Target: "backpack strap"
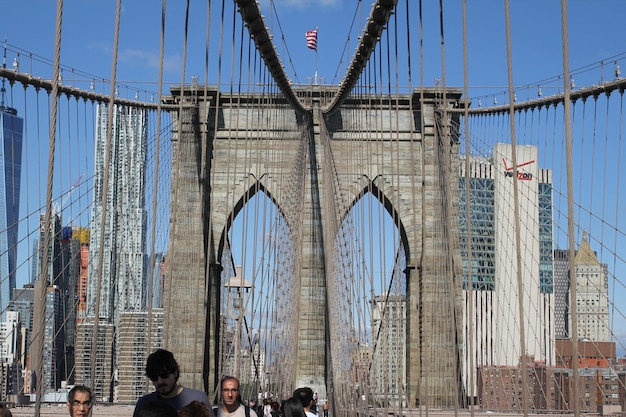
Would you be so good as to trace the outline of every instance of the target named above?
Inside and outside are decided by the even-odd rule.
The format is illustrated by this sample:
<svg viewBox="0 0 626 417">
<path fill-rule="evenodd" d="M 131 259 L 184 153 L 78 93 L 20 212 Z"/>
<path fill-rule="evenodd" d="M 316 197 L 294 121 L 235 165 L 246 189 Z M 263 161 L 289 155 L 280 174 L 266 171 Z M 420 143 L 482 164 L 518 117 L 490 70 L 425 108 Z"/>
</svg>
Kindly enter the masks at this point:
<svg viewBox="0 0 626 417">
<path fill-rule="evenodd" d="M 244 404 L 245 417 L 250 417 L 250 408 L 249 406 Z"/>
</svg>

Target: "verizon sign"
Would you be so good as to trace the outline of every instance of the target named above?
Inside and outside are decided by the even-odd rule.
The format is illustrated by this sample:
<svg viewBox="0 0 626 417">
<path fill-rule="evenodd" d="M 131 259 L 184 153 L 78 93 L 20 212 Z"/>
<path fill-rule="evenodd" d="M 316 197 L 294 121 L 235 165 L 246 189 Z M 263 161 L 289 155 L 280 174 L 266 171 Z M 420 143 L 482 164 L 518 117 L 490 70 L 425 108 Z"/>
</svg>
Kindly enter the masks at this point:
<svg viewBox="0 0 626 417">
<path fill-rule="evenodd" d="M 533 174 L 518 169 L 525 166 L 531 164 L 535 162 L 535 160 L 530 160 L 525 162 L 524 162 L 517 165 L 518 171 L 517 169 L 516 175 L 519 180 L 529 181 L 533 179 Z M 514 165 L 508 166 L 505 158 L 503 156 L 502 160 L 504 167 L 504 173 L 505 177 L 514 177 L 513 166 Z"/>
</svg>

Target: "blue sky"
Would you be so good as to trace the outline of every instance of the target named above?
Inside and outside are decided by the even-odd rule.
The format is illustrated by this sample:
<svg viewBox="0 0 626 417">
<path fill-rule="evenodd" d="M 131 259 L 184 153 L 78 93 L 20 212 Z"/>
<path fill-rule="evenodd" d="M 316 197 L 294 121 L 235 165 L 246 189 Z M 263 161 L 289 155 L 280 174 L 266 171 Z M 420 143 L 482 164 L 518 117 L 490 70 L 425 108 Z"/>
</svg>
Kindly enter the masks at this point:
<svg viewBox="0 0 626 417">
<path fill-rule="evenodd" d="M 276 1 L 273 8 L 268 0 L 261 0 L 261 7 L 288 75 L 304 83 L 315 73 L 316 53 L 306 48 L 304 31 L 319 26 L 317 62 L 319 76 L 329 82 L 338 82 L 354 52 L 357 39 L 369 14 L 370 2 L 340 0 L 304 1 L 288 0 Z M 527 1 L 511 1 L 511 16 L 514 77 L 516 85 L 531 83 L 562 73 L 560 1 L 531 0 Z M 107 79 L 111 76 L 111 53 L 116 1 L 65 0 L 64 5 L 61 56 L 64 65 Z M 592 2 L 576 0 L 569 2 L 570 67 L 574 69 L 611 57 L 623 51 L 623 40 L 620 35 L 621 19 L 626 13 L 626 2 L 619 0 L 600 0 Z M 469 86 L 506 86 L 507 82 L 504 18 L 504 0 L 468 1 Z M 125 1 L 121 21 L 120 50 L 117 79 L 121 81 L 157 81 L 160 31 L 160 1 L 146 9 L 146 2 Z M 0 33 L 10 44 L 52 60 L 54 52 L 56 1 L 22 0 L 3 3 Z M 461 0 L 444 0 L 444 20 L 447 85 L 460 86 L 463 82 L 462 29 Z M 184 10 L 185 2 L 169 1 L 167 12 L 164 80 L 170 83 L 179 83 L 183 44 Z M 423 6 L 424 24 L 424 84 L 429 85 L 442 75 L 438 2 L 425 1 Z M 204 43 L 208 2 L 194 1 L 191 5 L 186 81 L 190 83 L 191 75 L 204 75 Z M 419 52 L 416 34 L 412 40 L 413 85 L 419 83 Z M 411 12 L 411 30 L 419 31 L 418 1 L 408 1 Z M 212 28 L 219 24 L 219 2 L 212 0 Z M 405 8 L 405 0 L 400 0 L 398 8 Z M 223 80 L 228 78 L 230 70 L 224 70 Z M 217 41 L 214 28 L 213 41 Z"/>
</svg>

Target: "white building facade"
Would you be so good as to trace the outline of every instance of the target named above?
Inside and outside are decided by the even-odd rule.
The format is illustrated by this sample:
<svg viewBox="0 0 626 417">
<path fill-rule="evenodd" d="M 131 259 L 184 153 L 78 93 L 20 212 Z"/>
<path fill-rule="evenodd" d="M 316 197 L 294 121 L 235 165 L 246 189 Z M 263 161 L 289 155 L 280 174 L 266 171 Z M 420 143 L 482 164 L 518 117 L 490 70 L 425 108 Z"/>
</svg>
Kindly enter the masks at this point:
<svg viewBox="0 0 626 417">
<path fill-rule="evenodd" d="M 147 263 L 146 247 L 147 213 L 145 206 L 145 191 L 146 183 L 148 119 L 147 110 L 114 105 L 112 112 L 112 132 L 108 135 L 109 106 L 101 104 L 97 106 L 94 188 L 94 196 L 90 224 L 91 229 L 87 283 L 87 293 L 86 318 L 91 321 L 97 316 L 101 325 L 112 326 L 114 337 L 110 352 L 105 352 L 113 358 L 111 373 L 104 375 L 104 379 L 117 381 L 120 351 L 120 323 L 122 313 L 145 309 L 147 286 Z M 105 398 L 115 400 L 110 390 L 104 388 L 97 393 Z M 95 387 L 99 387 L 101 382 L 95 381 Z M 77 370 L 82 365 L 77 362 Z M 81 368 L 86 376 L 87 371 Z"/>
<path fill-rule="evenodd" d="M 554 308 L 552 226 L 552 184 L 551 171 L 537 167 L 538 153 L 536 146 L 516 146 L 517 171 L 513 169 L 513 147 L 509 144 L 495 144 L 491 157 L 470 157 L 470 172 L 466 174 L 465 159 L 460 159 L 460 235 L 463 264 L 465 304 L 464 315 L 464 343 L 465 347 L 464 380 L 468 394 L 477 367 L 490 365 L 501 366 L 517 366 L 524 355 L 550 365 L 554 364 Z M 466 180 L 470 180 L 470 221 L 467 220 L 466 203 Z M 517 211 L 515 207 L 514 180 L 517 182 Z M 468 268 L 471 270 L 471 288 L 468 282 Z M 468 247 L 471 247 L 471 268 L 470 264 Z M 471 245 L 467 244 L 471 235 Z M 516 211 L 519 221 L 515 220 Z"/>
</svg>

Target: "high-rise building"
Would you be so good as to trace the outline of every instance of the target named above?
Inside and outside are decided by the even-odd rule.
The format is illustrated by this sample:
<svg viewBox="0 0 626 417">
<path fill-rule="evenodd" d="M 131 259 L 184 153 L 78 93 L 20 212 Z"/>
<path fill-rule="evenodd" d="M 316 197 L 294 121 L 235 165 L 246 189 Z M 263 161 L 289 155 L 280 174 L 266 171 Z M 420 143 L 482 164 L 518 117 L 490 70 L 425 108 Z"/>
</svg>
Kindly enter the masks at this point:
<svg viewBox="0 0 626 417">
<path fill-rule="evenodd" d="M 57 286 L 47 286 L 44 290 L 44 299 L 35 301 L 34 308 L 31 357 L 32 367 L 36 372 L 37 382 L 37 389 L 44 393 L 54 391 L 60 387 L 63 380 L 62 369 L 59 365 L 63 358 L 63 352 L 64 337 L 62 324 L 63 320 L 61 312 L 62 297 L 63 293 Z M 42 290 L 39 286 L 43 283 L 37 282 L 35 291 L 38 295 Z"/>
<path fill-rule="evenodd" d="M 15 362 L 18 352 L 19 330 L 19 312 L 7 311 L 6 316 L 6 320 L 0 323 L 0 361 L 11 363 Z"/>
<path fill-rule="evenodd" d="M 513 172 L 512 158 L 514 149 L 510 144 L 495 144 L 491 157 L 470 157 L 470 171 L 466 176 L 465 158 L 460 159 L 460 243 L 462 259 L 465 301 L 464 322 L 464 344 L 465 348 L 464 370 L 466 389 L 469 394 L 470 382 L 476 383 L 475 369 L 482 366 L 517 366 L 524 357 L 533 357 L 548 366 L 554 363 L 554 302 L 552 228 L 552 185 L 551 170 L 539 169 L 537 146 L 516 146 L 517 172 Z M 517 247 L 513 179 L 517 179 L 520 242 L 524 242 L 523 247 Z M 469 222 L 466 210 L 466 180 L 469 181 Z M 520 345 L 520 328 L 524 325 L 524 351 Z M 523 297 L 518 297 L 518 279 L 523 283 Z M 517 254 L 521 256 L 521 270 L 518 275 Z M 520 317 L 520 302 L 524 315 Z M 468 244 L 468 234 L 472 240 Z"/>
<path fill-rule="evenodd" d="M 34 369 L 40 370 L 44 373 L 39 379 L 43 384 L 42 393 L 53 391 L 61 387 L 62 382 L 73 381 L 75 335 L 76 331 L 76 309 L 77 301 L 75 296 L 79 274 L 80 248 L 79 239 L 73 238 L 72 227 L 61 227 L 61 214 L 55 211 L 50 218 L 49 231 L 50 237 L 46 241 L 46 216 L 41 214 L 39 245 L 36 255 L 37 263 L 37 285 L 45 286 L 46 298 L 46 304 L 39 302 L 34 305 L 33 331 L 43 335 L 43 340 L 36 338 L 35 343 L 43 342 L 43 356 L 33 355 Z M 44 278 L 44 255 L 48 260 Z M 44 248 L 45 241 L 49 242 L 48 247 Z M 38 347 L 34 352 L 41 352 Z M 45 306 L 45 313 L 41 312 Z"/>
<path fill-rule="evenodd" d="M 89 264 L 87 302 L 87 316 L 96 315 L 96 298 L 100 295 L 98 316 L 115 324 L 119 323 L 119 316 L 122 312 L 141 310 L 144 297 L 146 276 L 146 228 L 147 214 L 145 208 L 145 181 L 147 138 L 147 115 L 146 110 L 115 105 L 112 110 L 113 118 L 111 140 L 107 141 L 108 106 L 101 104 L 97 106 L 94 189 L 94 200 L 91 216 L 90 260 Z M 106 172 L 108 171 L 108 189 L 104 189 Z"/>
<path fill-rule="evenodd" d="M 77 303 L 76 310 L 77 324 L 82 322 L 86 316 L 87 294 L 87 279 L 88 275 L 89 253 L 90 229 L 86 228 L 76 227 L 73 230 L 73 235 L 80 243 L 80 253 L 79 257 L 80 261 L 79 266 L 77 286 L 75 296 Z"/>
<path fill-rule="evenodd" d="M 32 284 L 27 284 L 22 288 L 13 290 L 13 295 L 9 307 L 9 311 L 13 311 L 18 313 L 20 333 L 19 351 L 16 356 L 16 361 L 20 363 L 23 369 L 31 368 L 30 357 L 31 334 L 32 332 L 34 296 L 34 288 Z"/>
<path fill-rule="evenodd" d="M 21 176 L 23 119 L 17 116 L 17 110 L 5 105 L 5 88 L 3 79 L 0 94 L 0 322 L 4 321 L 12 290 L 16 287 L 16 267 Z"/>
<path fill-rule="evenodd" d="M 94 187 L 94 197 L 91 214 L 91 219 L 87 284 L 86 318 L 82 323 L 97 320 L 100 326 L 112 326 L 114 336 L 112 343 L 104 345 L 112 359 L 109 375 L 96 373 L 95 378 L 105 377 L 105 381 L 94 380 L 94 387 L 101 386 L 101 395 L 112 400 L 115 392 L 105 387 L 118 384 L 120 354 L 120 321 L 122 313 L 144 310 L 148 282 L 147 271 L 146 241 L 147 213 L 145 207 L 145 181 L 147 142 L 147 110 L 115 105 L 110 109 L 108 105 L 101 104 L 97 106 Z M 112 130 L 108 132 L 109 109 L 112 115 Z M 83 342 L 82 346 L 91 346 Z M 84 355 L 83 351 L 76 355 Z"/>
<path fill-rule="evenodd" d="M 557 339 L 572 339 L 572 309 L 576 308 L 578 324 L 578 331 L 577 340 L 585 339 L 597 342 L 610 342 L 610 334 L 608 298 L 608 265 L 599 262 L 595 253 L 590 246 L 586 232 L 579 247 L 575 252 L 574 264 L 576 269 L 577 299 L 571 303 L 571 283 L 569 277 L 570 263 L 568 250 L 554 250 L 555 290 L 556 301 L 555 312 L 556 335 Z"/>
<path fill-rule="evenodd" d="M 148 353 L 162 347 L 163 339 L 163 320 L 164 316 L 163 309 L 154 309 L 150 312 L 144 311 L 123 312 L 121 315 L 119 341 L 120 346 L 119 365 L 119 384 L 116 388 L 117 392 L 115 396 L 120 403 L 135 403 L 139 397 L 149 391 L 152 385 L 145 376 L 145 369 Z"/>
<path fill-rule="evenodd" d="M 599 262 L 588 241 L 586 233 L 584 233 L 582 241 L 576 253 L 575 261 L 576 275 L 576 300 L 571 302 L 572 308 L 576 308 L 577 318 L 578 340 L 583 339 L 599 342 L 610 342 L 609 304 L 608 299 L 608 266 Z M 572 319 L 571 314 L 569 318 L 570 323 Z M 570 324 L 569 330 L 573 328 Z"/>
<path fill-rule="evenodd" d="M 20 363 L 17 360 L 20 348 L 20 329 L 19 312 L 7 311 L 6 316 L 7 320 L 0 323 L 0 366 L 4 366 L 1 372 L 5 377 L 0 378 L 0 401 L 6 401 L 6 397 L 11 394 L 18 394 L 14 391 L 19 385 L 19 377 L 21 369 Z"/>
<path fill-rule="evenodd" d="M 114 331 L 113 325 L 102 320 L 98 322 L 96 327 L 93 317 L 88 317 L 81 323 L 77 325 L 76 351 L 81 353 L 76 356 L 76 373 L 75 379 L 77 384 L 82 384 L 92 387 L 94 398 L 98 401 L 110 402 L 113 395 L 113 391 L 114 381 L 112 377 L 112 357 L 113 351 L 111 347 L 113 345 Z M 97 337 L 95 335 L 97 326 Z"/>
<path fill-rule="evenodd" d="M 556 339 L 564 339 L 569 337 L 567 317 L 569 316 L 569 300 L 570 288 L 569 271 L 570 267 L 569 256 L 569 251 L 561 249 L 554 249 L 554 283 L 555 305 L 555 335 Z"/>
<path fill-rule="evenodd" d="M 406 354 L 406 300 L 404 295 L 392 294 L 385 294 L 374 297 L 372 301 L 372 350 L 371 354 L 372 360 L 372 371 L 370 383 L 371 394 L 378 404 L 393 406 L 407 406 L 404 394 L 404 381 L 406 381 L 406 369 L 404 365 Z"/>
<path fill-rule="evenodd" d="M 17 332 L 16 345 L 13 364 L 10 368 L 11 374 L 11 394 L 28 394 L 32 392 L 32 371 L 30 358 L 32 322 L 33 322 L 33 312 L 34 288 L 32 284 L 26 284 L 22 289 L 14 289 L 9 308 L 9 314 L 12 312 L 17 315 L 18 322 L 16 328 Z"/>
</svg>

